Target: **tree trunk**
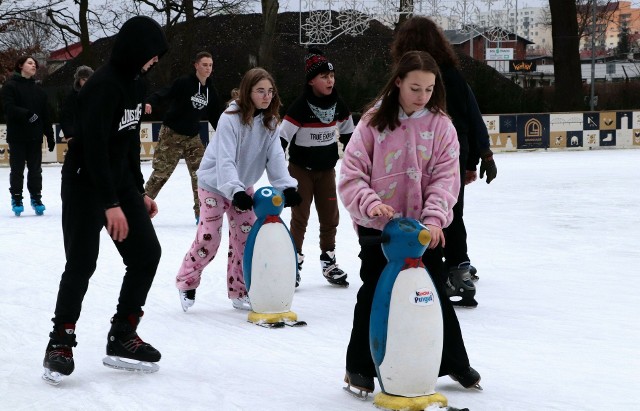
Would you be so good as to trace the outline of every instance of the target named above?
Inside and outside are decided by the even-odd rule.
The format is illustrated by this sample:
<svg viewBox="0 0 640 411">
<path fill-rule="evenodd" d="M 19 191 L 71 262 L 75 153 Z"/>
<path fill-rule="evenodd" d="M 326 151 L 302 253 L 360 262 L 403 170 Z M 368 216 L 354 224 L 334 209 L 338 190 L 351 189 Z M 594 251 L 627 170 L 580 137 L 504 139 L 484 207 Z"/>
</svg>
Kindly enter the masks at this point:
<svg viewBox="0 0 640 411">
<path fill-rule="evenodd" d="M 399 10 L 401 14 L 399 16 L 398 21 L 395 26 L 396 29 L 402 25 L 409 18 L 413 15 L 414 7 L 414 0 L 400 0 L 400 5 Z"/>
<path fill-rule="evenodd" d="M 89 8 L 88 0 L 81 0 L 79 6 L 79 15 L 80 41 L 82 48 L 82 62 L 87 65 L 91 67 L 96 68 L 96 64 L 95 57 L 91 45 L 89 35 L 88 21 L 87 17 Z"/>
<path fill-rule="evenodd" d="M 555 97 L 552 109 L 556 111 L 578 111 L 584 108 L 581 67 L 579 53 L 579 42 L 576 1 L 558 0 L 549 0 L 552 24 L 553 55 L 555 79 Z"/>
<path fill-rule="evenodd" d="M 263 20 L 264 23 L 258 55 L 258 64 L 262 67 L 269 71 L 273 68 L 273 46 L 277 21 L 277 15 L 279 7 L 279 3 L 278 0 L 261 0 Z"/>
</svg>

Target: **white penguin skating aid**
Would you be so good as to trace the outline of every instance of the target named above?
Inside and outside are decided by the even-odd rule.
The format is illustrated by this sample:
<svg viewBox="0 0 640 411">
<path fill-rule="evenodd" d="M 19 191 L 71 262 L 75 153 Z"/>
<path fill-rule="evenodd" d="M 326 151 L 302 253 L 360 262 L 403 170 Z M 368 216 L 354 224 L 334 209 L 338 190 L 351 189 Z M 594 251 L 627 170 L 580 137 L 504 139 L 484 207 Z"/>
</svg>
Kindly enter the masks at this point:
<svg viewBox="0 0 640 411">
<path fill-rule="evenodd" d="M 374 396 L 374 404 L 380 409 L 422 411 L 433 404 L 446 408 L 448 400 L 435 390 L 441 359 L 443 340 L 443 323 L 439 297 L 435 287 L 422 262 L 422 257 L 430 241 L 431 236 L 427 228 L 414 219 L 400 218 L 390 221 L 385 227 L 380 238 L 374 239 L 361 238 L 361 242 L 377 242 L 382 244 L 383 251 L 388 261 L 378 281 L 372 306 L 370 326 L 370 348 L 382 392 Z"/>
<path fill-rule="evenodd" d="M 257 325 L 270 328 L 281 328 L 285 326 L 305 326 L 306 322 L 297 320 L 297 315 L 291 309 L 296 282 L 297 268 L 297 252 L 290 233 L 280 216 L 284 206 L 284 197 L 279 191 L 272 187 L 263 187 L 255 191 L 254 198 L 254 209 L 257 219 L 252 228 L 247 239 L 243 261 L 244 278 L 252 310 L 248 316 L 248 321 Z"/>
</svg>

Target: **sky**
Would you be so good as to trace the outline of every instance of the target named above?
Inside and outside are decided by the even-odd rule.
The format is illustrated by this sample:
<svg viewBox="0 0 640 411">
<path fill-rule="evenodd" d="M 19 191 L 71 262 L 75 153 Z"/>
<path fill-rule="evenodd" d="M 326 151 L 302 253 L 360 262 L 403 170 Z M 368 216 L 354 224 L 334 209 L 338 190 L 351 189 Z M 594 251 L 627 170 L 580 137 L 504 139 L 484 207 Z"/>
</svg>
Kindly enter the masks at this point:
<svg viewBox="0 0 640 411">
<path fill-rule="evenodd" d="M 77 326 L 76 371 L 55 388 L 41 380 L 42 363 L 61 274 L 65 265 L 60 224 L 60 165 L 43 166 L 45 215 L 38 217 L 28 208 L 20 218 L 12 215 L 8 193 L 9 167 L 0 167 L 0 193 L 6 193 L 0 211 L 0 278 L 0 410 L 92 410 L 351 411 L 375 410 L 371 399 L 360 401 L 343 392 L 344 361 L 359 280 L 358 244 L 346 211 L 342 208 L 337 240 L 337 262 L 349 274 L 350 288 L 332 288 L 320 273 L 317 216 L 312 212 L 304 250 L 306 257 L 300 288 L 295 293 L 292 308 L 308 327 L 269 330 L 247 323 L 247 312 L 233 309 L 225 291 L 226 241 L 223 235 L 222 253 L 206 268 L 193 309 L 183 313 L 174 284 L 175 273 L 195 234 L 187 166 L 182 162 L 157 198 L 160 212 L 153 222 L 164 251 L 139 330 L 141 337 L 162 351 L 159 373 L 142 375 L 108 369 L 102 365 L 110 317 L 114 312 L 124 267 L 112 243 L 103 231 L 100 257 Z M 466 188 L 465 211 L 470 256 L 478 272 L 477 309 L 456 309 L 472 366 L 480 372 L 484 391 L 466 390 L 447 377 L 438 378 L 436 388 L 453 406 L 478 411 L 518 411 L 562 410 L 599 411 L 637 409 L 637 371 L 640 367 L 640 306 L 635 285 L 640 251 L 640 189 L 639 150 L 607 149 L 586 151 L 495 153 L 499 176 L 489 185 L 479 180 Z M 152 167 L 145 161 L 142 172 L 148 178 Z M 285 210 L 283 221 L 289 222 L 289 210 Z M 264 177 L 256 187 L 268 184 Z"/>
</svg>

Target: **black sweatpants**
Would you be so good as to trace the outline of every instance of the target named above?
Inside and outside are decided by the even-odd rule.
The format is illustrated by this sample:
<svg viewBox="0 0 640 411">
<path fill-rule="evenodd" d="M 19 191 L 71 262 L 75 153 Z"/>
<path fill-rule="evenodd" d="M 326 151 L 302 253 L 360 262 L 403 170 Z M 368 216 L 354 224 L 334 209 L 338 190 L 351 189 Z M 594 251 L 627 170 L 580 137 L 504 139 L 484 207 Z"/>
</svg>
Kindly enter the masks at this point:
<svg viewBox="0 0 640 411">
<path fill-rule="evenodd" d="M 354 311 L 353 326 L 346 357 L 346 369 L 350 372 L 375 377 L 376 373 L 369 345 L 369 330 L 371 309 L 376 286 L 387 261 L 383 253 L 381 245 L 361 246 L 359 257 L 362 262 L 360 273 L 363 284 L 357 294 L 357 300 Z M 443 268 L 441 247 L 431 250 L 427 250 L 422 259 L 435 285 L 440 299 L 443 317 L 443 349 L 439 375 L 441 376 L 464 370 L 469 366 L 469 361 L 456 314 L 450 301 L 447 297 L 442 280 L 439 274 Z M 382 234 L 377 230 L 358 226 L 358 236 L 374 236 Z"/>
<path fill-rule="evenodd" d="M 21 141 L 9 143 L 10 157 L 10 191 L 12 195 L 21 195 L 23 191 L 25 162 L 27 167 L 27 189 L 31 195 L 40 195 L 42 190 L 42 170 L 41 166 L 42 160 L 42 140 L 38 141 Z"/>
<path fill-rule="evenodd" d="M 106 222 L 105 212 L 95 190 L 82 183 L 78 177 L 63 176 L 61 193 L 62 199 L 62 223 L 66 260 L 65 270 L 61 278 L 55 311 L 54 324 L 76 323 L 80 315 L 82 302 L 87 290 L 89 281 L 95 270 L 99 251 L 100 233 Z M 131 188 L 118 192 L 121 207 L 127 219 L 129 230 L 127 238 L 123 241 L 114 243 L 121 256 L 126 267 L 115 314 L 120 317 L 139 313 L 144 305 L 155 275 L 161 254 L 161 248 L 142 197 L 132 185 Z"/>
<path fill-rule="evenodd" d="M 446 277 L 448 274 L 448 268 L 453 267 L 457 267 L 461 263 L 471 261 L 468 255 L 467 240 L 467 234 L 465 224 L 463 219 L 465 178 L 467 157 L 467 154 L 461 152 L 460 159 L 460 176 L 461 182 L 460 189 L 457 201 L 453 208 L 453 219 L 450 225 L 443 230 L 447 245 L 443 248 L 447 270 L 442 274 Z"/>
</svg>

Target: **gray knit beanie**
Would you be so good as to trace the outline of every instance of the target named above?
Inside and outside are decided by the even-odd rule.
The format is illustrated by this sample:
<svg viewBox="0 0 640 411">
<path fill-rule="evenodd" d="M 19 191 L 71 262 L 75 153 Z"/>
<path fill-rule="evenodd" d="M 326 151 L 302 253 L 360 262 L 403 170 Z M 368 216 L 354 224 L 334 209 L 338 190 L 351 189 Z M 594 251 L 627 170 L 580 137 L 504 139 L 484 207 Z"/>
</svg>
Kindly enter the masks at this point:
<svg viewBox="0 0 640 411">
<path fill-rule="evenodd" d="M 75 90 L 79 90 L 81 86 L 80 85 L 80 79 L 84 79 L 86 80 L 92 75 L 94 71 L 91 67 L 83 65 L 77 68 L 74 75 L 74 81 L 73 86 Z"/>
</svg>

